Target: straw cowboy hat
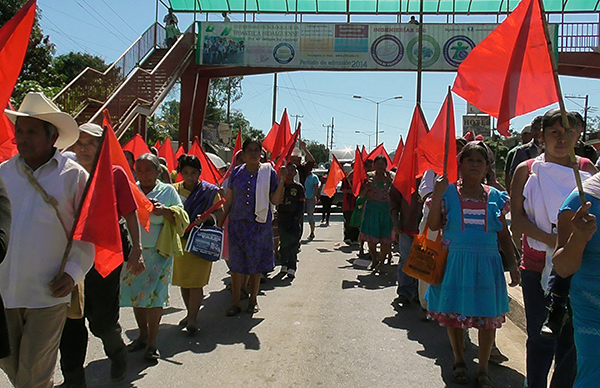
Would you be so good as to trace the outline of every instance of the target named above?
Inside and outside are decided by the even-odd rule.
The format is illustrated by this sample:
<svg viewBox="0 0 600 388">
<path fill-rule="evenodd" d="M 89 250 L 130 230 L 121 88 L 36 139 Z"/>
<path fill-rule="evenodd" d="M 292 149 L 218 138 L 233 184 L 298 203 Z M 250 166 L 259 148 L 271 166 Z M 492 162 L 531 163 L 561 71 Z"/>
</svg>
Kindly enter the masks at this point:
<svg viewBox="0 0 600 388">
<path fill-rule="evenodd" d="M 30 117 L 51 123 L 57 128 L 59 135 L 54 145 L 57 149 L 64 149 L 72 145 L 78 140 L 79 134 L 78 126 L 75 120 L 68 114 L 60 111 L 58 107 L 42 93 L 34 92 L 29 92 L 25 97 L 18 110 L 16 111 L 5 109 L 5 113 L 10 120 L 15 124 L 18 117 Z"/>
</svg>

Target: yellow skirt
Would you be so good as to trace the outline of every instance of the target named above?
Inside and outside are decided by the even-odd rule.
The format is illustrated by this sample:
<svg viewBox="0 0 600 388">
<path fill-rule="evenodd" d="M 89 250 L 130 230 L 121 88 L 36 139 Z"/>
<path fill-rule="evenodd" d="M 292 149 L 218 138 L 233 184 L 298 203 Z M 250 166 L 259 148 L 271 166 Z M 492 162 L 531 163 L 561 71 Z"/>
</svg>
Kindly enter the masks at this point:
<svg viewBox="0 0 600 388">
<path fill-rule="evenodd" d="M 183 256 L 175 256 L 174 259 L 172 284 L 184 288 L 202 288 L 208 284 L 212 267 L 212 262 L 203 259 L 188 252 L 184 252 Z M 186 241 L 182 240 L 182 244 L 185 246 Z"/>
</svg>

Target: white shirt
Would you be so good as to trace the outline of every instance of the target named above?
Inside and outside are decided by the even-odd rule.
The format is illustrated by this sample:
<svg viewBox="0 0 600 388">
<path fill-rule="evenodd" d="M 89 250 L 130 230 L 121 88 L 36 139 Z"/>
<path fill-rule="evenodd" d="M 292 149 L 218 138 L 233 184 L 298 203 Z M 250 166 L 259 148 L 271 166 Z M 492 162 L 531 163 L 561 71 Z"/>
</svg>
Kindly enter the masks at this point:
<svg viewBox="0 0 600 388">
<path fill-rule="evenodd" d="M 67 241 L 67 237 L 53 207 L 44 201 L 41 195 L 29 182 L 21 166 L 28 167 L 18 153 L 11 159 L 0 165 L 0 175 L 4 180 L 11 203 L 12 211 L 11 231 L 7 255 L 0 267 L 0 290 L 7 308 L 43 308 L 70 302 L 70 295 L 60 299 L 52 297 L 48 285 L 58 272 Z M 37 169 L 33 174 L 45 190 L 58 201 L 58 209 L 68 229 L 72 228 L 76 211 L 81 199 L 89 174 L 77 163 L 63 156 L 57 150 L 54 155 L 48 162 Z M 93 264 L 94 258 L 94 245 L 87 242 L 73 241 L 73 245 L 64 270 L 71 276 L 76 284 L 82 281 Z"/>
</svg>

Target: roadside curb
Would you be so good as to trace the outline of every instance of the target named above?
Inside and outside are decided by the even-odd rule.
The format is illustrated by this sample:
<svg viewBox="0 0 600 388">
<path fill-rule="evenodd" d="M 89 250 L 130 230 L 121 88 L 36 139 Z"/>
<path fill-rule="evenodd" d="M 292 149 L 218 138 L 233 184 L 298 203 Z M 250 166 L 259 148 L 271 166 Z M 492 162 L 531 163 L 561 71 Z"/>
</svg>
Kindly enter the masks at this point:
<svg viewBox="0 0 600 388">
<path fill-rule="evenodd" d="M 514 287 L 508 287 L 509 305 L 509 312 L 506 317 L 511 320 L 516 326 L 524 332 L 526 332 L 526 318 L 521 285 Z M 507 283 L 510 282 L 510 278 L 507 273 Z"/>
</svg>

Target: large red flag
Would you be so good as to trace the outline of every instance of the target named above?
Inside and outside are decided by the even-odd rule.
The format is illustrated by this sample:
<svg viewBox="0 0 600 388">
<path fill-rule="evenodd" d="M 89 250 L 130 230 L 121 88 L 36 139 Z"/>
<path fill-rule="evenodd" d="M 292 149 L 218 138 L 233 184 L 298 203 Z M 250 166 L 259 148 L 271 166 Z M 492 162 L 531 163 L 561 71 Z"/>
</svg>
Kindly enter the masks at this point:
<svg viewBox="0 0 600 388">
<path fill-rule="evenodd" d="M 237 154 L 242 148 L 242 133 L 240 128 L 238 132 L 235 143 L 231 161 L 229 167 L 226 172 L 223 176 L 220 182 L 221 183 L 230 175 L 232 171 L 235 167 L 235 159 Z"/>
<path fill-rule="evenodd" d="M 402 137 L 403 136 L 401 136 L 396 150 L 394 155 L 394 159 L 392 163 L 393 166 L 397 166 L 398 163 L 401 157 L 402 153 L 404 149 L 404 143 Z"/>
<path fill-rule="evenodd" d="M 458 73 L 452 89 L 455 93 L 485 112 L 498 119 L 498 131 L 505 136 L 509 136 L 508 128 L 510 119 L 549 105 L 558 101 L 558 97 L 552 63 L 545 33 L 540 0 L 522 0 L 512 13 L 485 39 L 473 49 L 458 68 Z"/>
<path fill-rule="evenodd" d="M 383 155 L 386 159 L 388 168 L 392 168 L 392 161 L 384 147 L 383 143 L 379 145 L 368 154 L 367 159 L 368 160 L 374 160 L 376 156 Z"/>
<path fill-rule="evenodd" d="M 327 178 L 323 191 L 328 197 L 332 198 L 336 191 L 337 186 L 341 180 L 346 178 L 346 175 L 340 163 L 334 154 L 333 159 Z"/>
<path fill-rule="evenodd" d="M 363 183 L 367 178 L 367 173 L 365 169 L 363 160 L 361 152 L 357 145 L 355 152 L 353 174 L 352 191 L 354 196 L 358 197 L 361 187 Z"/>
<path fill-rule="evenodd" d="M 368 154 L 364 145 L 362 146 L 361 157 L 364 163 L 368 158 Z"/>
<path fill-rule="evenodd" d="M 428 132 L 426 122 L 422 111 L 418 103 L 414 111 L 404 150 L 399 162 L 393 184 L 400 192 L 405 199 L 410 203 L 412 193 L 416 192 L 416 180 L 418 177 L 417 148 L 420 143 L 424 139 Z"/>
<path fill-rule="evenodd" d="M 32 26 L 35 18 L 36 4 L 36 0 L 29 0 L 0 30 L 0 106 L 2 109 L 7 106 L 14 87 L 19 76 L 28 46 Z M 9 139 L 7 138 L 0 138 L 0 144 Z"/>
<path fill-rule="evenodd" d="M 188 153 L 190 155 L 195 155 L 200 161 L 202 167 L 202 171 L 199 179 L 200 179 L 213 184 L 218 185 L 222 177 L 220 172 L 213 163 L 199 144 L 197 136 L 194 140 L 193 144 Z"/>
<path fill-rule="evenodd" d="M 106 134 L 103 139 L 98 160 L 90 178 L 89 188 L 81 206 L 81 210 L 72 239 L 90 242 L 95 245 L 95 268 L 103 277 L 107 276 L 123 262 L 122 244 L 118 220 L 118 215 L 113 174 L 113 165 L 111 155 L 111 142 L 107 141 Z M 108 127 L 105 131 L 111 131 Z"/>
<path fill-rule="evenodd" d="M 275 164 L 274 169 L 278 174 L 285 161 L 286 166 L 290 160 L 295 147 L 300 135 L 301 127 L 301 123 L 298 123 L 298 127 L 293 136 L 289 140 L 283 149 L 280 155 Z"/>
<path fill-rule="evenodd" d="M 436 174 L 441 175 L 446 173 L 450 183 L 456 182 L 457 178 L 457 168 L 454 112 L 451 92 L 449 92 L 433 125 L 423 140 L 418 144 L 418 176 L 422 175 L 427 169 L 433 169 Z M 448 140 L 448 153 L 445 152 L 445 144 L 447 138 Z M 444 170 L 444 165 L 446 159 L 448 164 L 445 172 Z"/>
<path fill-rule="evenodd" d="M 117 165 L 123 168 L 127 174 L 130 186 L 134 195 L 135 200 L 138 206 L 138 211 L 137 209 L 139 224 L 147 231 L 149 231 L 150 223 L 150 214 L 154 208 L 153 205 L 145 195 L 141 191 L 136 184 L 135 179 L 125 156 L 113 129 L 108 111 L 106 108 L 103 112 L 103 127 L 105 130 L 105 141 L 110 143 L 111 160 L 113 165 Z"/>
<path fill-rule="evenodd" d="M 292 137 L 291 132 L 291 128 L 287 113 L 287 109 L 285 108 L 280 121 L 279 128 L 271 154 L 271 160 L 274 161 L 283 153 L 286 146 Z"/>
<path fill-rule="evenodd" d="M 177 166 L 177 158 L 173 149 L 170 139 L 167 137 L 158 150 L 159 157 L 164 157 L 167 162 L 167 167 L 170 172 L 175 170 Z"/>
<path fill-rule="evenodd" d="M 13 122 L 8 118 L 4 112 L 0 112 L 0 139 L 5 139 L 0 141 L 0 163 L 5 161 L 11 158 L 18 153 L 16 145 L 15 137 L 14 132 L 15 130 Z M 8 109 L 15 110 L 9 101 L 8 105 Z"/>
<path fill-rule="evenodd" d="M 279 124 L 276 122 L 274 122 L 270 130 L 265 138 L 262 143 L 262 147 L 269 152 L 273 152 L 273 147 L 275 143 L 279 129 Z"/>
<path fill-rule="evenodd" d="M 141 155 L 145 153 L 150 153 L 150 149 L 148 147 L 146 143 L 143 139 L 139 134 L 135 134 L 129 141 L 125 143 L 122 148 L 124 151 L 128 151 L 132 152 L 136 160 Z"/>
<path fill-rule="evenodd" d="M 184 145 L 180 145 L 176 153 L 175 154 L 176 159 L 178 160 L 180 156 L 185 154 L 185 150 L 183 146 Z"/>
</svg>

